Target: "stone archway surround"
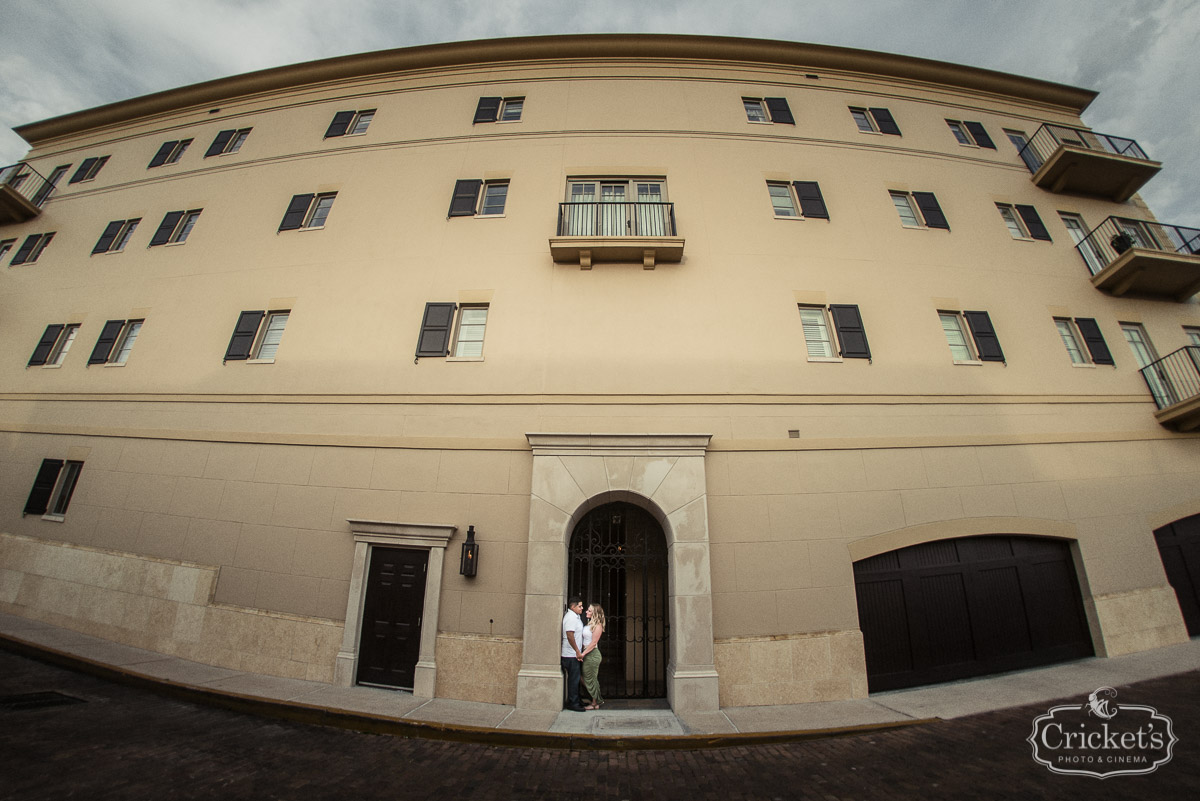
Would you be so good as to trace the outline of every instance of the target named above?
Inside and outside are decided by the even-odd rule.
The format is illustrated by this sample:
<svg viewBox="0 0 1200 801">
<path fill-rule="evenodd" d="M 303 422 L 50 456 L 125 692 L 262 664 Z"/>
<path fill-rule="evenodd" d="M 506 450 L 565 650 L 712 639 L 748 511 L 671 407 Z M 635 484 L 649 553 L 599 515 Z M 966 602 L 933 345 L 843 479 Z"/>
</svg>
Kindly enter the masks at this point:
<svg viewBox="0 0 1200 801">
<path fill-rule="evenodd" d="M 668 549 L 669 612 L 672 623 L 667 673 L 668 700 L 676 713 L 718 711 L 718 680 L 714 664 L 710 558 L 704 456 L 711 434 L 531 434 L 527 434 L 533 453 L 522 666 L 518 675 L 517 708 L 560 710 L 563 692 L 559 663 L 560 627 L 567 588 L 567 554 L 570 532 L 585 513 L 599 504 L 620 499 L 648 510 L 662 526 Z"/>
</svg>

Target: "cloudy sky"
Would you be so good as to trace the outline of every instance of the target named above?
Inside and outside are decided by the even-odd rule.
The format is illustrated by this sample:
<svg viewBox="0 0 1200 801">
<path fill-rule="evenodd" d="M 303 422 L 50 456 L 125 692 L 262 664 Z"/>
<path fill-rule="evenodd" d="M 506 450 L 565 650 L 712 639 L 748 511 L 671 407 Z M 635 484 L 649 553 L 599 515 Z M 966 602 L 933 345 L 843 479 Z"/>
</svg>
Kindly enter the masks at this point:
<svg viewBox="0 0 1200 801">
<path fill-rule="evenodd" d="M 263 68 L 359 52 L 439 42 L 526 35 L 601 32 L 689 33 L 771 38 L 877 50 L 994 69 L 1099 90 L 1100 96 L 1083 118 L 1095 130 L 1136 139 L 1165 168 L 1141 193 L 1162 221 L 1200 227 L 1200 60 L 1195 57 L 1200 34 L 1200 0 L 589 0 L 111 0 L 0 0 L 0 166 L 20 160 L 28 147 L 9 127 L 156 91 Z"/>
</svg>

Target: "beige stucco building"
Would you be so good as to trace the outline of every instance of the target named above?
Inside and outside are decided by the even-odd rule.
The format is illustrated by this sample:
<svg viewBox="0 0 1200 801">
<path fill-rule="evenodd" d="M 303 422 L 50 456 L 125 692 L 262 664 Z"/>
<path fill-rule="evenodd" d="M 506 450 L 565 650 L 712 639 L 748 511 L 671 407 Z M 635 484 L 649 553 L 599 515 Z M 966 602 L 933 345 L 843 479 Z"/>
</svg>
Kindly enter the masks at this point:
<svg viewBox="0 0 1200 801">
<path fill-rule="evenodd" d="M 664 695 L 677 710 L 854 698 L 882 689 L 1095 654 L 1107 657 L 1181 642 L 1194 608 L 1200 513 L 1200 263 L 1195 230 L 1158 223 L 1135 193 L 1161 167 L 1131 139 L 1090 132 L 1079 119 L 1093 92 L 979 69 L 842 48 L 713 37 L 584 35 L 437 45 L 344 57 L 212 81 L 18 127 L 32 151 L 0 177 L 0 610 L 198 661 L 281 676 L 408 687 L 417 694 L 555 710 L 562 700 L 558 629 L 567 592 L 580 591 L 609 608 L 605 672 L 611 695 Z M 468 527 L 478 543 L 476 576 L 459 572 Z"/>
</svg>

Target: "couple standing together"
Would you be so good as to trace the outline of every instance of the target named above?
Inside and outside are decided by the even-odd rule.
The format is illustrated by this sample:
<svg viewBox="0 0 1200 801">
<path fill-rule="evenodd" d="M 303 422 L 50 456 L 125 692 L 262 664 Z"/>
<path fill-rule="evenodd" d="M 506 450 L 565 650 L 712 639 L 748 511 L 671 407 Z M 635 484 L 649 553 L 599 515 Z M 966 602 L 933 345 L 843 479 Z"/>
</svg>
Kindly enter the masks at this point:
<svg viewBox="0 0 1200 801">
<path fill-rule="evenodd" d="M 567 709 L 581 711 L 598 709 L 603 702 L 599 684 L 598 673 L 602 657 L 598 645 L 604 630 L 605 618 L 602 606 L 594 603 L 588 606 L 586 613 L 587 621 L 586 626 L 580 616 L 583 611 L 582 599 L 574 595 L 568 600 L 567 609 L 562 622 L 561 665 L 567 676 Z M 591 698 L 591 703 L 585 707 L 580 700 L 580 683 L 581 673 L 586 690 Z"/>
</svg>

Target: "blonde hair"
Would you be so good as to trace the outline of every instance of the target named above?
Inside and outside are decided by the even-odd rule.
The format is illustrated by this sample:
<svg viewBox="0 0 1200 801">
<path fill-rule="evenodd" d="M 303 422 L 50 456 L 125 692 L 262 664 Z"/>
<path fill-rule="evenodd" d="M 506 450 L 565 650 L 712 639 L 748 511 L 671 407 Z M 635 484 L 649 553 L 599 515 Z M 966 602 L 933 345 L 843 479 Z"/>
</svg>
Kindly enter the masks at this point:
<svg viewBox="0 0 1200 801">
<path fill-rule="evenodd" d="M 590 605 L 592 612 L 592 616 L 588 626 L 593 630 L 598 626 L 603 628 L 607 625 L 603 608 L 598 604 L 594 603 Z"/>
</svg>

